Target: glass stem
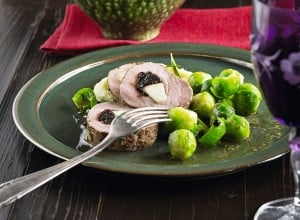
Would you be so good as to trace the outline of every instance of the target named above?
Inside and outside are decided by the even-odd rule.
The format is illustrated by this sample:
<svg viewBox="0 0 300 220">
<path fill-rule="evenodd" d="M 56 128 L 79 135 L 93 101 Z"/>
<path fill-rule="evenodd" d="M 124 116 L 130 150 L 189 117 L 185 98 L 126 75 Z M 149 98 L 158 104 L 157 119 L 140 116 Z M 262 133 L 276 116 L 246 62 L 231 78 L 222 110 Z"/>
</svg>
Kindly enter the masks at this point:
<svg viewBox="0 0 300 220">
<path fill-rule="evenodd" d="M 294 204 L 299 207 L 300 207 L 300 186 L 299 182 L 300 178 L 300 128 L 297 128 L 292 132 L 291 133 L 289 141 L 289 145 L 291 149 L 290 159 L 294 177 L 295 181 L 295 189 Z"/>
</svg>

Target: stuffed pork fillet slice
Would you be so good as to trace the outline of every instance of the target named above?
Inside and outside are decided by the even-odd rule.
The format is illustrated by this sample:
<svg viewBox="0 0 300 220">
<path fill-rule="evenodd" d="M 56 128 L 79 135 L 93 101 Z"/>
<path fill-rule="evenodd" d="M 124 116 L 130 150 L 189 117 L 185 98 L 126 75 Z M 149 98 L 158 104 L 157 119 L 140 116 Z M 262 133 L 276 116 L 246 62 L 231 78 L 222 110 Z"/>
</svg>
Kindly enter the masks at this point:
<svg viewBox="0 0 300 220">
<path fill-rule="evenodd" d="M 120 66 L 108 72 L 108 85 L 111 92 L 117 101 L 121 101 L 120 90 L 120 85 L 123 78 L 129 69 L 136 65 L 136 63 L 129 63 Z"/>
<path fill-rule="evenodd" d="M 179 78 L 174 74 L 163 64 L 156 63 L 150 62 L 144 62 L 146 63 L 141 63 L 129 68 L 127 72 L 123 78 L 120 85 L 120 95 L 123 101 L 130 106 L 134 107 L 157 106 L 161 106 L 176 107 L 174 106 L 188 107 L 192 99 L 193 93 L 191 88 L 186 81 Z"/>
<path fill-rule="evenodd" d="M 110 128 L 110 124 L 114 117 L 122 112 L 122 111 L 132 109 L 129 107 L 121 104 L 108 102 L 104 102 L 96 105 L 91 109 L 89 111 L 87 117 L 87 135 L 86 139 L 91 145 L 95 145 L 102 141 L 108 133 Z M 112 143 L 108 148 L 109 150 L 134 151 L 148 147 L 152 145 L 155 141 L 157 137 L 158 129 L 158 124 L 152 124 L 133 133 L 127 136 L 121 137 Z"/>
</svg>

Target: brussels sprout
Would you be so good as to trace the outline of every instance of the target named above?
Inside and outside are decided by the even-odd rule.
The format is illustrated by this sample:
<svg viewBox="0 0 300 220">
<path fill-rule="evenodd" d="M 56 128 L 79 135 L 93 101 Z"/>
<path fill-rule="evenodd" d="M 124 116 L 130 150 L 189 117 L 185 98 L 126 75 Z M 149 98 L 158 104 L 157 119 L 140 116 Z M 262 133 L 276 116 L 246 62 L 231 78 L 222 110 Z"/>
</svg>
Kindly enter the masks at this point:
<svg viewBox="0 0 300 220">
<path fill-rule="evenodd" d="M 184 129 L 180 129 L 172 132 L 169 136 L 168 141 L 170 152 L 173 157 L 177 159 L 184 160 L 190 158 L 194 153 L 196 149 L 197 145 L 196 139 L 194 135 L 191 131 Z"/>
<path fill-rule="evenodd" d="M 249 137 L 250 135 L 250 127 L 249 123 L 245 117 L 237 115 L 232 115 L 232 116 L 225 120 L 226 130 L 226 138 L 230 140 L 241 140 Z"/>
<path fill-rule="evenodd" d="M 181 129 L 185 129 L 189 130 L 195 134 L 196 134 L 200 131 L 198 130 L 202 130 L 206 129 L 205 124 L 198 118 L 197 113 L 191 110 L 183 108 L 184 107 L 173 107 L 175 108 L 171 108 L 168 112 L 168 115 L 171 120 L 170 124 L 169 122 L 169 127 L 173 130 Z"/>
<path fill-rule="evenodd" d="M 235 114 L 235 108 L 233 106 L 233 102 L 231 100 L 227 99 L 223 99 L 219 101 L 215 104 L 212 114 L 212 116 L 216 117 L 220 117 L 226 119 L 230 117 L 231 115 Z"/>
<path fill-rule="evenodd" d="M 200 137 L 199 142 L 200 144 L 209 145 L 213 145 L 219 142 L 224 135 L 226 131 L 226 127 L 225 124 L 224 119 L 218 117 L 214 119 L 211 126 L 207 132 L 202 136 Z"/>
<path fill-rule="evenodd" d="M 188 78 L 188 82 L 191 87 L 192 87 L 194 94 L 201 92 L 202 87 L 203 83 L 207 80 L 212 79 L 212 76 L 209 74 L 204 72 L 198 71 L 199 72 L 195 72 Z"/>
<path fill-rule="evenodd" d="M 215 100 L 214 98 L 209 92 L 205 91 L 204 91 L 193 96 L 190 106 L 190 109 L 194 111 L 198 114 L 200 118 L 209 118 L 213 109 L 215 104 Z"/>
<path fill-rule="evenodd" d="M 235 70 L 230 69 L 226 69 L 219 74 L 219 76 L 214 77 L 212 80 L 210 90 L 215 97 L 220 98 L 226 98 L 231 96 L 237 91 L 239 87 L 243 82 L 244 78 L 242 74 Z"/>
<path fill-rule="evenodd" d="M 244 78 L 243 74 L 242 74 L 236 70 L 232 69 L 226 69 L 222 71 L 219 75 L 221 77 L 235 76 L 236 77 L 239 79 L 239 83 L 242 84 L 244 83 Z"/>
<path fill-rule="evenodd" d="M 79 90 L 73 95 L 72 100 L 73 102 L 76 106 L 81 112 L 84 112 L 91 108 L 95 105 L 97 104 L 97 100 L 95 95 L 92 89 L 90 88 L 83 88 Z"/>
<path fill-rule="evenodd" d="M 237 114 L 245 116 L 251 115 L 256 113 L 262 99 L 262 96 L 259 89 L 254 85 L 250 83 L 245 83 L 240 86 L 239 90 L 235 93 L 232 100 L 234 104 L 235 108 Z"/>
</svg>

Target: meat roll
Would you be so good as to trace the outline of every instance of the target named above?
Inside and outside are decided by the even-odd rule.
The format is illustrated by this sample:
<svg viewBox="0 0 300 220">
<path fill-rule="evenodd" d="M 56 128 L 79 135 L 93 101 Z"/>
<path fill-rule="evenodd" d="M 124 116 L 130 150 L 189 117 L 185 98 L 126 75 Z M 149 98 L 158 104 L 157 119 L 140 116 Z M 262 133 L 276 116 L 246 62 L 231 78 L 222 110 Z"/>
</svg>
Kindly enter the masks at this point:
<svg viewBox="0 0 300 220">
<path fill-rule="evenodd" d="M 120 94 L 120 85 L 123 78 L 129 69 L 136 65 L 136 63 L 129 63 L 120 66 L 108 72 L 108 85 L 111 92 L 115 98 L 116 101 L 120 101 L 122 100 Z"/>
<path fill-rule="evenodd" d="M 90 144 L 95 145 L 102 141 L 108 133 L 110 128 L 110 125 L 114 117 L 122 112 L 122 111 L 130 109 L 130 107 L 116 103 L 104 102 L 96 105 L 88 112 L 87 119 L 87 135 L 86 139 Z M 119 138 L 111 144 L 108 148 L 109 150 L 134 151 L 148 147 L 152 145 L 155 141 L 157 137 L 158 129 L 158 124 L 152 124 L 133 133 L 127 136 Z"/>
<path fill-rule="evenodd" d="M 130 106 L 135 107 L 155 106 L 159 106 L 176 107 L 174 106 L 188 107 L 192 99 L 193 93 L 191 88 L 186 81 L 182 80 L 172 73 L 169 70 L 165 65 L 157 63 L 150 62 L 146 62 L 137 64 L 128 69 L 121 82 L 119 91 L 121 99 Z"/>
</svg>

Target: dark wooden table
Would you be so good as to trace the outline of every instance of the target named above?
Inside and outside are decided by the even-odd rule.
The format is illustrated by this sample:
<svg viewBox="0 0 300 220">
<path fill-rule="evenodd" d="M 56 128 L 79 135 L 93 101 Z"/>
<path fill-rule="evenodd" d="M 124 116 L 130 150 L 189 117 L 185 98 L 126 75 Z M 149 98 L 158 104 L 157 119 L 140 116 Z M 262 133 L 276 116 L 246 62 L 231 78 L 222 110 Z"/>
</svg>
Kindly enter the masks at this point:
<svg viewBox="0 0 300 220">
<path fill-rule="evenodd" d="M 0 209 L 0 219 L 28 220 L 67 219 L 99 219 L 103 220 L 112 219 L 116 220 L 125 219 L 135 220 L 146 219 L 160 220 L 171 219 L 180 219 L 184 220 L 193 219 L 229 219 L 233 220 L 252 219 L 255 212 L 259 206 L 266 201 L 293 194 L 293 179 L 290 169 L 288 155 L 261 165 L 231 175 L 209 179 L 186 181 L 153 181 L 141 178 L 116 177 L 99 172 L 95 169 L 79 166 L 41 187 L 12 204 Z M 46 69 L 59 62 L 69 59 L 69 57 L 52 57 L 38 51 L 39 47 L 55 29 L 62 20 L 66 4 L 72 2 L 68 0 L 0 0 L 0 182 L 4 182 L 9 180 L 55 164 L 61 161 L 36 147 L 23 137 L 13 122 L 11 113 L 13 100 L 21 87 L 31 78 L 39 72 Z M 184 7 L 197 8 L 228 7 L 247 5 L 251 4 L 251 0 L 187 0 Z"/>
</svg>

